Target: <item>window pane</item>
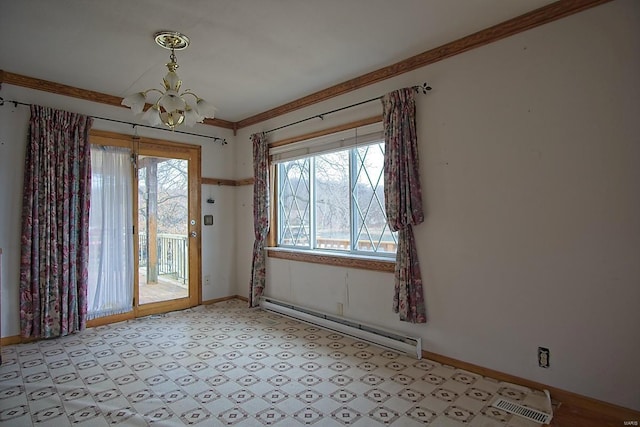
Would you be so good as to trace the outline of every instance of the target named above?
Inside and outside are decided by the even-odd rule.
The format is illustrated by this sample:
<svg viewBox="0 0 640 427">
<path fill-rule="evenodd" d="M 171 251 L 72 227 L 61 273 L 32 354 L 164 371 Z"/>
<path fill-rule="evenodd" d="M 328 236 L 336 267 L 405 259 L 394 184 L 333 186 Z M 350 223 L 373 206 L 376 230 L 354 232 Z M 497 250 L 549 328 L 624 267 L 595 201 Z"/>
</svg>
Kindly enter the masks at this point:
<svg viewBox="0 0 640 427">
<path fill-rule="evenodd" d="M 395 253 L 397 244 L 395 233 L 391 233 L 387 224 L 384 206 L 384 178 L 383 174 L 384 158 L 384 142 L 381 143 L 354 148 L 355 177 L 352 189 L 352 198 L 354 205 L 354 233 L 356 244 L 356 250 L 386 253 Z"/>
<path fill-rule="evenodd" d="M 315 214 L 316 236 L 316 248 L 325 249 L 350 250 L 350 213 L 349 162 L 349 150 L 326 154 L 315 157 Z"/>
<path fill-rule="evenodd" d="M 279 166 L 279 236 L 278 244 L 286 246 L 295 246 L 310 247 L 310 188 L 309 184 L 310 168 L 310 159 L 306 158 L 282 163 Z"/>
</svg>

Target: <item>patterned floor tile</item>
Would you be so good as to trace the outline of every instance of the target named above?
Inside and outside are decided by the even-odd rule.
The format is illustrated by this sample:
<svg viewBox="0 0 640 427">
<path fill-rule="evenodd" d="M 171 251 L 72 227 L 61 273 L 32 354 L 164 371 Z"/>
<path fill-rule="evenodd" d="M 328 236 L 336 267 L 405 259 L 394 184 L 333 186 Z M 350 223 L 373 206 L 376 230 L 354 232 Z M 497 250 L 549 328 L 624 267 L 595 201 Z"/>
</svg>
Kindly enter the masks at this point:
<svg viewBox="0 0 640 427">
<path fill-rule="evenodd" d="M 109 424 L 116 425 L 121 424 L 125 424 L 130 420 L 135 417 L 136 414 L 134 409 L 130 407 L 120 408 L 110 411 L 105 414 L 105 418 Z"/>
<path fill-rule="evenodd" d="M 386 407 L 382 406 L 374 409 L 368 414 L 370 418 L 382 424 L 387 425 L 391 424 L 399 418 L 399 414 L 393 410 Z"/>
<path fill-rule="evenodd" d="M 79 409 L 75 412 L 69 413 L 68 417 L 72 424 L 78 424 L 83 423 L 89 420 L 93 420 L 97 418 L 102 416 L 101 410 L 96 406 L 84 406 L 83 408 Z"/>
<path fill-rule="evenodd" d="M 270 407 L 263 410 L 256 414 L 255 419 L 261 423 L 266 426 L 271 426 L 284 421 L 287 417 L 285 413 L 276 407 Z"/>
<path fill-rule="evenodd" d="M 363 416 L 355 410 L 345 406 L 343 406 L 331 413 L 331 417 L 338 422 L 343 425 L 352 425 L 359 420 Z"/>
<path fill-rule="evenodd" d="M 512 417 L 512 415 L 500 409 L 490 406 L 486 406 L 481 410 L 481 414 L 495 421 L 502 423 L 507 423 Z"/>
<path fill-rule="evenodd" d="M 233 425 L 245 420 L 249 418 L 249 414 L 240 407 L 235 407 L 230 409 L 229 409 L 220 413 L 217 418 L 221 421 L 226 425 Z"/>
<path fill-rule="evenodd" d="M 391 398 L 391 394 L 383 390 L 377 388 L 373 388 L 365 393 L 364 394 L 365 397 L 370 400 L 378 404 L 384 403 L 386 401 L 390 398 Z"/>
<path fill-rule="evenodd" d="M 277 389 L 273 389 L 265 393 L 261 396 L 265 401 L 273 405 L 276 405 L 280 403 L 289 398 L 288 394 L 282 390 Z"/>
<path fill-rule="evenodd" d="M 465 408 L 456 405 L 452 405 L 445 410 L 443 414 L 451 419 L 461 423 L 467 423 L 471 421 L 475 415 L 473 412 Z"/>
<path fill-rule="evenodd" d="M 0 410 L 0 422 L 7 423 L 11 421 L 20 418 L 29 413 L 28 409 L 28 405 L 18 405 L 20 406 L 7 407 L 6 409 Z"/>
<path fill-rule="evenodd" d="M 316 409 L 312 407 L 306 407 L 293 414 L 293 418 L 299 422 L 304 425 L 311 425 L 316 423 L 324 417 L 322 413 Z"/>
<path fill-rule="evenodd" d="M 64 409 L 62 405 L 58 405 L 56 406 L 48 407 L 37 411 L 32 414 L 32 418 L 35 423 L 42 423 L 53 424 L 57 422 L 56 418 L 66 417 Z"/>
<path fill-rule="evenodd" d="M 543 410 L 547 400 L 544 394 L 427 360 L 418 360 L 371 344 L 274 314 L 248 308 L 240 300 L 227 302 L 97 327 L 65 338 L 4 347 L 2 351 L 4 362 L 0 369 L 0 425 L 85 425 L 90 426 L 125 425 L 202 426 L 219 425 L 244 427 L 305 425 L 324 426 L 377 426 L 460 425 L 502 427 L 524 425 L 509 414 L 489 405 L 499 395 Z"/>
<path fill-rule="evenodd" d="M 316 402 L 321 399 L 323 395 L 315 390 L 311 389 L 308 389 L 301 392 L 296 395 L 296 398 L 302 402 L 308 405 L 310 405 Z"/>
</svg>

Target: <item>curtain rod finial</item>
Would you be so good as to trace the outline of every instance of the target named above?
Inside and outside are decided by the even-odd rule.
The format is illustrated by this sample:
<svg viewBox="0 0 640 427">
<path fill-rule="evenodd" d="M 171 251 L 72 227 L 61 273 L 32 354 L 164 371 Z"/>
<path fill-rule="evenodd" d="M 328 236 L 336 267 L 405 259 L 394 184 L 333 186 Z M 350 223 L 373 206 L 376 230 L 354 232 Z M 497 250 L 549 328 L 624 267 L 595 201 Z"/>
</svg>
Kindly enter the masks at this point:
<svg viewBox="0 0 640 427">
<path fill-rule="evenodd" d="M 414 86 L 414 89 L 418 92 L 422 91 L 423 95 L 424 94 L 428 93 L 426 92 L 432 90 L 431 86 L 429 86 L 426 82 L 421 85 L 423 86 L 418 85 Z"/>
</svg>

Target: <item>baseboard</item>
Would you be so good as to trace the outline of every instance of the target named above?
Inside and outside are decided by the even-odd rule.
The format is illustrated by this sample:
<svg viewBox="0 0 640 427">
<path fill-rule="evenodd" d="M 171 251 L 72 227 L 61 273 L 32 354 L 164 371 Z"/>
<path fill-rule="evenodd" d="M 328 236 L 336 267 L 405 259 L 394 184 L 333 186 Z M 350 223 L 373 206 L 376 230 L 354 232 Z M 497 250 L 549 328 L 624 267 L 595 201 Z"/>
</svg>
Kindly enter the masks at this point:
<svg viewBox="0 0 640 427">
<path fill-rule="evenodd" d="M 91 328 L 105 325 L 134 319 L 135 317 L 134 310 L 126 313 L 114 315 L 106 316 L 90 320 L 87 321 L 87 328 Z"/>
<path fill-rule="evenodd" d="M 453 367 L 496 379 L 502 381 L 508 382 L 539 390 L 545 389 L 549 391 L 553 399 L 560 402 L 564 405 L 568 405 L 597 413 L 608 419 L 619 421 L 621 426 L 624 421 L 633 420 L 640 420 L 640 412 L 627 408 L 592 398 L 526 379 L 452 358 L 423 350 L 423 357 L 445 365 L 453 366 Z"/>
<path fill-rule="evenodd" d="M 135 318 L 133 312 L 129 312 L 121 315 L 116 315 L 87 321 L 87 327 L 90 328 L 118 322 L 126 320 L 130 320 Z M 0 345 L 5 346 L 24 343 L 37 340 L 34 338 L 28 338 L 30 339 L 23 338 L 19 335 L 14 336 L 9 336 L 0 338 Z M 239 299 L 248 303 L 248 298 L 238 295 L 233 295 L 231 296 L 224 297 L 203 301 L 202 305 L 208 305 L 230 300 L 235 299 Z"/>
<path fill-rule="evenodd" d="M 21 336 L 17 335 L 16 336 L 12 336 L 4 337 L 0 338 L 0 345 L 4 346 L 18 344 L 25 342 L 26 342 L 26 339 L 23 339 Z"/>
<path fill-rule="evenodd" d="M 248 302 L 248 298 L 238 295 L 233 295 L 231 296 L 217 298 L 204 301 L 202 301 L 202 305 L 208 305 L 226 301 L 235 299 L 239 299 L 243 301 Z"/>
</svg>

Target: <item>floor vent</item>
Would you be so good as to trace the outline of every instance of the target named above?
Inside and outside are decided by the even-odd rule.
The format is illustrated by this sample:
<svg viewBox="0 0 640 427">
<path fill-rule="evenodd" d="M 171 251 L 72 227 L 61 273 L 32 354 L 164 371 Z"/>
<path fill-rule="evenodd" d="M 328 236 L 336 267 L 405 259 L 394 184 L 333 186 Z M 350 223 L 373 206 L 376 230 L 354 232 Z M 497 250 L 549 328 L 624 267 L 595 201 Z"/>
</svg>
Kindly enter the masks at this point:
<svg viewBox="0 0 640 427">
<path fill-rule="evenodd" d="M 386 330 L 373 326 L 353 321 L 342 317 L 324 313 L 266 297 L 263 297 L 260 304 L 262 309 L 283 315 L 308 323 L 348 335 L 411 355 L 416 356 L 419 360 L 422 356 L 421 338 L 405 336 L 396 332 Z"/>
<path fill-rule="evenodd" d="M 492 405 L 492 406 L 510 413 L 541 424 L 548 424 L 551 422 L 552 416 L 548 414 L 538 410 L 530 408 L 503 398 L 498 398 Z"/>
</svg>

